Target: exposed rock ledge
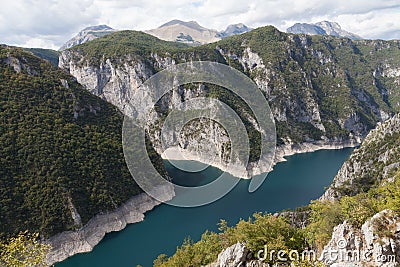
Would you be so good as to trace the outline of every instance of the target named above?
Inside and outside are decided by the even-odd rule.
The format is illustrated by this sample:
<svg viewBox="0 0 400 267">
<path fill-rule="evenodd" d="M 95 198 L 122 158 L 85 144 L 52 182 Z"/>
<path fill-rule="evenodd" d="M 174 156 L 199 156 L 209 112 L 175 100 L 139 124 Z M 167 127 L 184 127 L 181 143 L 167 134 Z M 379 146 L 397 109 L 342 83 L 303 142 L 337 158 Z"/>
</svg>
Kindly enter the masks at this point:
<svg viewBox="0 0 400 267">
<path fill-rule="evenodd" d="M 48 255 L 46 261 L 48 265 L 63 261 L 69 257 L 79 253 L 89 252 L 102 240 L 106 233 L 123 230 L 128 224 L 144 221 L 144 213 L 152 209 L 161 203 L 148 195 L 143 193 L 133 197 L 124 204 L 112 212 L 97 215 L 93 218 L 84 226 L 80 229 L 76 231 L 71 231 L 63 232 L 45 241 L 52 246 L 52 249 Z M 173 198 L 175 194 L 171 186 L 161 186 L 154 189 L 153 193 L 157 194 L 163 201 L 167 201 Z"/>
<path fill-rule="evenodd" d="M 340 149 L 359 146 L 362 140 L 349 140 L 347 141 L 319 141 L 297 144 L 292 144 L 279 146 L 276 148 L 274 165 L 279 162 L 286 161 L 285 157 L 290 156 L 296 154 L 310 152 L 314 152 L 318 150 L 323 150 Z"/>
<path fill-rule="evenodd" d="M 231 168 L 226 164 L 222 163 L 219 161 L 211 161 L 195 154 L 182 150 L 177 147 L 168 148 L 168 153 L 164 153 L 161 155 L 163 159 L 170 160 L 189 160 L 198 161 L 205 164 L 209 164 L 225 172 L 227 172 L 234 176 L 249 179 L 252 177 L 272 170 L 272 167 L 278 163 L 286 161 L 285 157 L 300 153 L 313 152 L 325 149 L 341 149 L 360 145 L 360 140 L 350 140 L 346 141 L 319 141 L 297 144 L 289 144 L 278 146 L 275 151 L 275 158 L 271 167 L 265 166 L 250 166 L 249 170 L 243 176 L 243 169 L 239 166 Z"/>
</svg>

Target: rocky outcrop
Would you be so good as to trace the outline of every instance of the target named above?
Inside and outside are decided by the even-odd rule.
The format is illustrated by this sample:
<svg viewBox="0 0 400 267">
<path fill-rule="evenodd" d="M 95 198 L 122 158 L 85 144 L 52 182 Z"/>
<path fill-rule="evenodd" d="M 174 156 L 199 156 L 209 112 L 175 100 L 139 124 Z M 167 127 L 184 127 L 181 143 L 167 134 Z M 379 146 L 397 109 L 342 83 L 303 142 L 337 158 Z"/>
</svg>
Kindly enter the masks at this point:
<svg viewBox="0 0 400 267">
<path fill-rule="evenodd" d="M 204 267 L 231 267 L 246 266 L 245 264 L 247 260 L 247 258 L 249 251 L 246 247 L 245 244 L 239 242 L 223 250 L 218 256 L 218 260 L 214 263 L 210 264 Z"/>
<path fill-rule="evenodd" d="M 24 58 L 20 59 L 9 54 L 8 52 L 8 56 L 3 60 L 5 64 L 6 64 L 13 68 L 15 72 L 20 73 L 22 72 L 20 71 L 25 71 L 29 74 L 27 75 L 36 75 L 38 74 L 36 70 L 30 66 L 29 67 L 29 63 Z"/>
<path fill-rule="evenodd" d="M 369 186 L 376 182 L 392 177 L 392 174 L 400 167 L 400 138 L 400 114 L 394 115 L 394 117 L 379 125 L 367 135 L 360 148 L 355 150 L 347 161 L 343 165 L 334 179 L 333 182 L 320 199 L 323 200 L 332 200 L 341 196 L 341 191 L 346 190 L 346 193 L 354 194 L 358 193 L 361 187 Z"/>
<path fill-rule="evenodd" d="M 356 229 L 346 222 L 335 227 L 330 241 L 324 248 L 320 260 L 329 266 L 334 267 L 374 266 L 381 267 L 392 267 L 399 266 L 400 262 L 400 218 L 393 212 L 389 210 L 383 210 L 364 223 L 360 229 Z"/>
<path fill-rule="evenodd" d="M 51 246 L 51 250 L 47 256 L 46 263 L 49 265 L 65 260 L 69 257 L 79 253 L 90 252 L 104 237 L 108 233 L 122 230 L 129 224 L 143 221 L 145 212 L 149 211 L 161 203 L 148 195 L 142 192 L 142 194 L 135 196 L 115 210 L 111 212 L 103 214 L 100 214 L 91 219 L 88 223 L 78 230 L 64 232 L 52 237 L 45 242 Z M 160 187 L 154 188 L 152 193 L 156 194 L 160 200 L 167 201 L 172 199 L 175 195 L 172 186 Z"/>
</svg>

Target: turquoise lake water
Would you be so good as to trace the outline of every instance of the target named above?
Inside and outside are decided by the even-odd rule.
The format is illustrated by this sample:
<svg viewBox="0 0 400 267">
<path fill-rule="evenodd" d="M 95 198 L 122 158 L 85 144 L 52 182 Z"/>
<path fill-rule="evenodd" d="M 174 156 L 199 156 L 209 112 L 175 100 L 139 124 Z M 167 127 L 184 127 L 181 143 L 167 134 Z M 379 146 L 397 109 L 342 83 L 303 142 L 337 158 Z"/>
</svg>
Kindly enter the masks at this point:
<svg viewBox="0 0 400 267">
<path fill-rule="evenodd" d="M 241 180 L 237 186 L 227 195 L 214 203 L 205 206 L 194 208 L 182 208 L 170 206 L 164 204 L 147 213 L 143 222 L 130 225 L 122 231 L 106 235 L 105 239 L 89 253 L 76 255 L 55 266 L 57 267 L 134 267 L 139 264 L 145 267 L 151 266 L 154 259 L 160 254 L 172 255 L 187 235 L 196 241 L 206 229 L 217 231 L 219 219 L 226 219 L 229 225 L 235 225 L 240 218 L 247 218 L 255 212 L 261 211 L 274 212 L 306 205 L 312 200 L 317 198 L 324 192 L 324 188 L 328 186 L 344 161 L 349 157 L 352 149 L 344 149 L 340 150 L 325 150 L 309 153 L 299 154 L 288 157 L 288 161 L 276 165 L 263 184 L 257 191 L 249 194 L 248 189 L 249 180 Z M 187 173 L 178 170 L 166 162 L 167 169 L 177 184 L 185 184 L 206 183 L 216 177 L 220 172 L 217 168 L 210 167 L 200 173 Z"/>
</svg>

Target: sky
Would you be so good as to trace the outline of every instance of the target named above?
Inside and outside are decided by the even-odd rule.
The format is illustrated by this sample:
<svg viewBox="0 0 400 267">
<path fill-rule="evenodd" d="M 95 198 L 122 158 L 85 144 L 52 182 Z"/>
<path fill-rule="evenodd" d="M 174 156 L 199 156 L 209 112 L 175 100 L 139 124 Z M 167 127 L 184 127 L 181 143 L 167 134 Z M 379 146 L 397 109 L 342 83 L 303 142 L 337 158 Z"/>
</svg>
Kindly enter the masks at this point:
<svg viewBox="0 0 400 267">
<path fill-rule="evenodd" d="M 186 21 L 194 20 L 204 27 L 220 30 L 224 30 L 228 24 L 243 23 L 252 28 L 268 25 L 273 25 L 283 32 L 297 22 L 313 23 L 325 20 L 338 22 L 344 29 L 368 39 L 400 39 L 400 0 L 253 0 L 139 0 L 12 0 L 2 2 L 0 12 L 0 43 L 25 47 L 36 47 L 57 49 L 86 26 L 105 24 L 117 29 L 145 30 L 155 28 L 173 19 L 178 19 Z"/>
</svg>

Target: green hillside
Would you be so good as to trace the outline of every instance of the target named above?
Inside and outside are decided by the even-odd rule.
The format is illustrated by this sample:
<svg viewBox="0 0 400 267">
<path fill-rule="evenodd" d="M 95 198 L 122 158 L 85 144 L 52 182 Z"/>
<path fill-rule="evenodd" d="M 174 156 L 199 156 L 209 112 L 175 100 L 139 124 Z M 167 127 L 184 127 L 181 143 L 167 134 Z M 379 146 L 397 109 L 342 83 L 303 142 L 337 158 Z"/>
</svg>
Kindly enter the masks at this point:
<svg viewBox="0 0 400 267">
<path fill-rule="evenodd" d="M 59 52 L 51 49 L 33 48 L 24 48 L 24 50 L 30 52 L 38 57 L 39 57 L 50 62 L 51 63 L 55 66 L 58 66 L 59 56 Z"/>
<path fill-rule="evenodd" d="M 117 108 L 84 90 L 71 76 L 33 55 L 18 48 L 2 46 L 0 52 L 0 138 L 1 145 L 0 156 L 0 238 L 24 230 L 38 232 L 47 237 L 62 231 L 74 229 L 81 226 L 74 222 L 71 215 L 72 205 L 76 208 L 84 224 L 96 214 L 113 209 L 134 195 L 141 192 L 131 176 L 125 163 L 121 141 L 121 132 L 123 117 Z M 160 158 L 154 154 L 152 160 L 157 161 L 158 169 L 165 174 Z"/>
</svg>

